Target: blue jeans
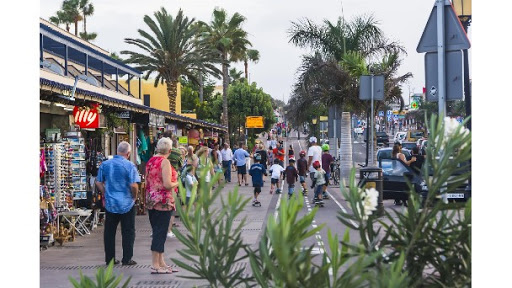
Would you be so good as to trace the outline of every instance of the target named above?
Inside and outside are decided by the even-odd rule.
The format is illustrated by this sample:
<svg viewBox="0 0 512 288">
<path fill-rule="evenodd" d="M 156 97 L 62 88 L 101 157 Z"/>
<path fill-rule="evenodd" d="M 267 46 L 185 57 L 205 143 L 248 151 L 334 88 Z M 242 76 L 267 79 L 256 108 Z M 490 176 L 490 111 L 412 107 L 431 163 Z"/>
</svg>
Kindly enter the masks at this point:
<svg viewBox="0 0 512 288">
<path fill-rule="evenodd" d="M 231 160 L 229 161 L 222 161 L 222 165 L 224 170 L 224 175 L 225 179 L 227 182 L 231 182 L 231 168 L 232 162 Z"/>
<path fill-rule="evenodd" d="M 292 185 L 288 184 L 288 193 L 289 195 L 293 195 L 294 191 L 295 185 Z"/>
<path fill-rule="evenodd" d="M 315 187 L 314 194 L 314 198 L 321 198 L 319 197 L 320 195 L 321 193 L 322 195 L 323 185 L 318 185 Z"/>
</svg>

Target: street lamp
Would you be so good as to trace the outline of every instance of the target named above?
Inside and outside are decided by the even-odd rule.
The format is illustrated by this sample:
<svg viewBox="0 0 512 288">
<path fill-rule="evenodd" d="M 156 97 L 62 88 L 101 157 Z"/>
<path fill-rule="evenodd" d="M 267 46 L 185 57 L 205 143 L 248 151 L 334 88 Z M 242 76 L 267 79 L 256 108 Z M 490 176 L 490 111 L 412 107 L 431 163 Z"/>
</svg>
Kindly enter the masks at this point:
<svg viewBox="0 0 512 288">
<path fill-rule="evenodd" d="M 316 131 L 316 125 L 318 120 L 317 118 L 313 118 L 312 121 L 313 126 L 314 124 L 313 136 L 315 135 Z"/>
<path fill-rule="evenodd" d="M 468 28 L 471 23 L 472 13 L 471 6 L 471 0 L 452 0 L 452 4 L 456 14 L 457 14 L 467 35 Z M 464 57 L 464 89 L 465 99 L 466 117 L 471 116 L 471 89 L 469 77 L 468 49 L 463 49 Z M 469 119 L 467 123 L 467 128 L 471 131 L 471 119 Z"/>
</svg>

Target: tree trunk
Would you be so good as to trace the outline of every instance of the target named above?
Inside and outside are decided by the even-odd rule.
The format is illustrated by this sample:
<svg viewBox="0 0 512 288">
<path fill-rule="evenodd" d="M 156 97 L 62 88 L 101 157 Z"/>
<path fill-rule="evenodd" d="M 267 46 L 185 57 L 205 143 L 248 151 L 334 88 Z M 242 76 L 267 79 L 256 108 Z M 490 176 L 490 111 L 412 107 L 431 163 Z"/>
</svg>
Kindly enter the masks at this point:
<svg viewBox="0 0 512 288">
<path fill-rule="evenodd" d="M 204 84 L 203 83 L 203 77 L 202 68 L 199 73 L 199 93 L 200 103 L 202 103 L 204 99 L 203 98 L 204 89 L 203 88 Z"/>
<path fill-rule="evenodd" d="M 167 88 L 167 93 L 169 100 L 169 112 L 174 113 L 176 113 L 176 107 L 177 87 L 177 80 L 166 80 Z"/>
<path fill-rule="evenodd" d="M 223 62 L 222 66 L 223 74 L 223 115 L 222 124 L 227 127 L 228 127 L 228 110 L 227 95 L 227 91 L 229 83 L 228 64 Z M 229 135 L 227 131 L 224 134 L 224 138 L 229 145 Z M 223 54 L 223 60 L 227 62 L 227 54 L 225 51 Z"/>
<path fill-rule="evenodd" d="M 83 17 L 84 25 L 84 33 L 87 34 L 86 29 L 86 17 L 85 12 Z"/>
<path fill-rule="evenodd" d="M 249 83 L 248 72 L 248 62 L 246 59 L 244 62 L 245 73 L 245 77 L 247 81 L 248 84 L 251 84 Z"/>
<path fill-rule="evenodd" d="M 78 36 L 78 21 L 75 20 L 75 36 Z"/>
<path fill-rule="evenodd" d="M 70 25 L 68 24 L 66 24 L 66 29 L 69 34 L 70 31 Z"/>
</svg>

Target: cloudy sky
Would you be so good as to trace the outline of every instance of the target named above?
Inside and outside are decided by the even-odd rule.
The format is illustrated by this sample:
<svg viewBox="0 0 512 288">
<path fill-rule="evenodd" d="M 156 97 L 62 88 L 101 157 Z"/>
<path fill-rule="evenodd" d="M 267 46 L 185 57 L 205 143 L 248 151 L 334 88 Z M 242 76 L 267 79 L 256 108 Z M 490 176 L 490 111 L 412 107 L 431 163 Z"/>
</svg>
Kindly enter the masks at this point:
<svg viewBox="0 0 512 288">
<path fill-rule="evenodd" d="M 98 37 L 93 43 L 107 50 L 119 53 L 119 51 L 132 48 L 122 40 L 127 37 L 138 37 L 137 28 L 147 29 L 143 20 L 143 15 L 151 15 L 162 6 L 174 16 L 181 7 L 186 15 L 208 23 L 212 18 L 212 12 L 215 7 L 225 8 L 230 16 L 237 11 L 247 18 L 244 28 L 250 34 L 249 39 L 253 43 L 253 48 L 259 50 L 261 60 L 256 64 L 249 64 L 250 81 L 254 81 L 274 98 L 287 101 L 300 63 L 301 55 L 310 52 L 296 47 L 288 43 L 287 31 L 291 26 L 291 22 L 306 17 L 319 24 L 325 19 L 334 22 L 343 14 L 348 21 L 362 14 L 372 14 L 380 23 L 380 27 L 389 39 L 400 42 L 406 49 L 408 53 L 399 72 L 403 74 L 411 71 L 414 76 L 402 89 L 407 102 L 409 93 L 420 93 L 424 84 L 424 55 L 416 53 L 416 48 L 435 1 L 431 0 L 343 0 L 325 0 L 317 1 L 295 0 L 227 0 L 223 1 L 203 0 L 91 0 L 95 7 L 95 14 L 87 19 L 87 31 L 98 33 Z M 41 0 L 40 5 L 40 17 L 47 19 L 55 14 L 63 0 Z M 239 70 L 243 70 L 243 64 L 235 64 Z M 78 30 L 82 30 L 82 22 Z"/>
</svg>

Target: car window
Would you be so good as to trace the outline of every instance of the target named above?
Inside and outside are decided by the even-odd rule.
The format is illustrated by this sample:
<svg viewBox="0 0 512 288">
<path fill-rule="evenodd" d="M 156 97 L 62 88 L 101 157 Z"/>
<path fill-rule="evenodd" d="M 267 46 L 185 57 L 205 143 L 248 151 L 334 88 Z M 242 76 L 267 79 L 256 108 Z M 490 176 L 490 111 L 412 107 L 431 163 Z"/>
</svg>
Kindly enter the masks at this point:
<svg viewBox="0 0 512 288">
<path fill-rule="evenodd" d="M 379 161 L 381 159 L 389 159 L 391 158 L 391 154 L 392 150 L 389 149 L 383 150 L 382 149 L 377 152 L 377 161 Z"/>
<path fill-rule="evenodd" d="M 379 165 L 382 169 L 384 177 L 385 176 L 403 176 L 408 170 L 406 166 L 400 161 L 396 159 L 381 159 L 383 160 L 379 161 Z"/>
</svg>

